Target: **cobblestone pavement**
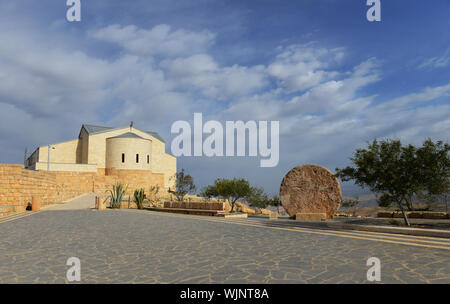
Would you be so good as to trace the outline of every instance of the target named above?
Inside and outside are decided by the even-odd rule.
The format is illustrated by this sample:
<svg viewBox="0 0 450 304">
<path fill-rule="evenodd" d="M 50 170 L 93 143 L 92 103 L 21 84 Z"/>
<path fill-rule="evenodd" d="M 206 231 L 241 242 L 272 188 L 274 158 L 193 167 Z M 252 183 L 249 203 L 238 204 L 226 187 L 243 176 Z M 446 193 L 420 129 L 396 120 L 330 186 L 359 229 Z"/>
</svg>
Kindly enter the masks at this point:
<svg viewBox="0 0 450 304">
<path fill-rule="evenodd" d="M 406 237 L 403 243 L 399 237 L 379 235 L 372 237 L 368 234 L 355 234 L 348 232 L 330 232 L 304 228 L 290 228 L 268 227 L 268 219 L 252 219 L 234 220 L 150 212 L 143 210 L 80 210 L 58 211 L 45 210 L 19 219 L 0 222 L 0 283 L 66 283 L 67 258 L 78 257 L 81 261 L 81 283 L 366 283 L 367 260 L 370 256 L 381 259 L 381 283 L 450 283 L 450 251 L 444 240 Z"/>
</svg>

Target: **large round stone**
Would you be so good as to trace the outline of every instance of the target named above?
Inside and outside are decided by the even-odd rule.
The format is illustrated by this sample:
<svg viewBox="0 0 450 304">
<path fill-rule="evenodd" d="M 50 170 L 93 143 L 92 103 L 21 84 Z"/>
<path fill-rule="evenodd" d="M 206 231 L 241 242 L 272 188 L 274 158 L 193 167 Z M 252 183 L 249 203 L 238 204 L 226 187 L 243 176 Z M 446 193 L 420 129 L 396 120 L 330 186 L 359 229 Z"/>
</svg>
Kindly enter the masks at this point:
<svg viewBox="0 0 450 304">
<path fill-rule="evenodd" d="M 298 213 L 325 213 L 327 218 L 332 218 L 338 209 L 342 200 L 342 193 L 339 181 L 329 169 L 318 165 L 309 164 L 300 166 L 294 168 L 286 174 L 282 181 L 280 189 L 280 196 L 282 204 L 284 208 L 291 217 Z"/>
</svg>

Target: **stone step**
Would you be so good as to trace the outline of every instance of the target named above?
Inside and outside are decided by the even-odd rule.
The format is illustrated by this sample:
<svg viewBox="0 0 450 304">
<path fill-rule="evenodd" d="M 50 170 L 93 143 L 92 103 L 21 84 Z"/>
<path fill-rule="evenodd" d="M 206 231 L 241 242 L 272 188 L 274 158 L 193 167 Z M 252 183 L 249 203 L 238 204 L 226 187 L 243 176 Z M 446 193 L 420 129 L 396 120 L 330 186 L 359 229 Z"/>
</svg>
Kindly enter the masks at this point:
<svg viewBox="0 0 450 304">
<path fill-rule="evenodd" d="M 0 218 L 8 216 L 16 213 L 16 207 L 14 206 L 0 206 Z"/>
</svg>

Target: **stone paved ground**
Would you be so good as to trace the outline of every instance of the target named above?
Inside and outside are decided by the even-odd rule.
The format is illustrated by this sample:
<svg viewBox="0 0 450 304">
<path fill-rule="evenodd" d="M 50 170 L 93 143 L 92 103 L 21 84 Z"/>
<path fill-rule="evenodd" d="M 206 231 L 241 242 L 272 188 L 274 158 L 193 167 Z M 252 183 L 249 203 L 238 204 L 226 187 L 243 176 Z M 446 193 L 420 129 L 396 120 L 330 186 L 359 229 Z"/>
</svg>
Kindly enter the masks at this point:
<svg viewBox="0 0 450 304">
<path fill-rule="evenodd" d="M 52 211 L 48 210 L 7 222 L 0 222 L 0 283 L 66 283 L 66 262 L 69 257 L 75 256 L 81 259 L 81 283 L 366 283 L 367 261 L 368 257 L 378 257 L 382 262 L 382 283 L 450 283 L 450 250 L 405 245 L 316 233 L 313 229 L 294 231 L 229 222 L 215 218 L 165 214 L 147 211 L 109 210 L 104 211 L 86 210 Z M 246 223 L 263 223 L 266 219 L 248 219 Z"/>
</svg>

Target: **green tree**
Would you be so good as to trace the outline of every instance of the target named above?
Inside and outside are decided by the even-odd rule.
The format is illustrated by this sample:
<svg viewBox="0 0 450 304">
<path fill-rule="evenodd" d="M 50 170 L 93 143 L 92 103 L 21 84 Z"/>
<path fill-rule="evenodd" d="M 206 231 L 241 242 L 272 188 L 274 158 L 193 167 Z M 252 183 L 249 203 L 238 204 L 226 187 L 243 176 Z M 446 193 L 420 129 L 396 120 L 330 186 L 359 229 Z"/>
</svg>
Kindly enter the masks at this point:
<svg viewBox="0 0 450 304">
<path fill-rule="evenodd" d="M 443 192 L 444 184 L 448 183 L 450 166 L 449 156 L 450 146 L 440 141 L 434 143 L 429 139 L 424 142 L 423 147 L 417 148 L 412 145 L 403 146 L 399 140 L 384 140 L 379 142 L 375 140 L 365 149 L 358 149 L 350 159 L 355 167 L 348 167 L 341 169 L 336 169 L 336 175 L 344 181 L 352 180 L 361 187 L 367 187 L 373 192 L 381 195 L 377 198 L 380 206 L 387 207 L 394 203 L 398 206 L 402 213 L 406 225 L 410 226 L 405 210 L 413 210 L 413 198 L 422 193 L 438 194 Z"/>
<path fill-rule="evenodd" d="M 273 206 L 277 208 L 277 212 L 278 214 L 280 213 L 280 209 L 279 209 L 282 205 L 282 203 L 279 197 L 280 196 L 272 196 L 274 197 L 270 198 L 269 203 L 270 206 Z"/>
<path fill-rule="evenodd" d="M 231 204 L 231 212 L 233 212 L 235 204 L 237 200 L 242 199 L 248 196 L 252 193 L 252 189 L 248 181 L 244 179 L 239 179 L 235 178 L 231 179 L 226 179 L 220 178 L 215 180 L 213 185 L 208 186 L 203 189 L 202 194 L 206 197 L 220 197 L 224 199 L 229 200 Z"/>
<path fill-rule="evenodd" d="M 190 193 L 194 192 L 196 189 L 193 178 L 192 176 L 184 172 L 184 168 L 180 171 L 173 175 L 171 179 L 175 182 L 175 190 L 172 190 L 169 188 L 168 192 L 175 195 L 177 199 L 179 202 L 183 202 L 185 196 Z"/>
<path fill-rule="evenodd" d="M 269 205 L 270 201 L 268 195 L 264 193 L 264 188 L 252 187 L 250 192 L 245 198 L 245 200 L 249 206 L 257 208 L 262 209 L 266 208 Z"/>
</svg>

